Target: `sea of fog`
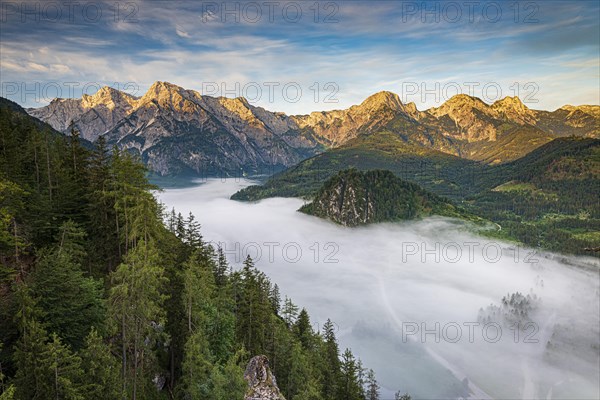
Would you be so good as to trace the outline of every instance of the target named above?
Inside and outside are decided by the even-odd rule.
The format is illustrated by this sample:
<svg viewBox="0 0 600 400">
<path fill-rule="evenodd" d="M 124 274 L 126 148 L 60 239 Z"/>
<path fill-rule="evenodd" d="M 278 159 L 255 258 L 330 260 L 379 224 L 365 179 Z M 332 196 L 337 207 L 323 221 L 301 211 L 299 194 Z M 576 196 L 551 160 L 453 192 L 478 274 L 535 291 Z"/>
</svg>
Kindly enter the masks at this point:
<svg viewBox="0 0 600 400">
<path fill-rule="evenodd" d="M 412 222 L 381 224 L 358 228 L 347 228 L 295 211 L 304 203 L 301 199 L 275 198 L 253 203 L 242 203 L 229 200 L 231 194 L 253 182 L 245 180 L 214 180 L 203 181 L 192 187 L 165 190 L 157 195 L 168 209 L 174 208 L 185 215 L 191 210 L 200 221 L 205 239 L 220 244 L 226 251 L 229 262 L 237 268 L 249 253 L 260 268 L 298 305 L 307 309 L 317 330 L 329 318 L 335 322 L 341 349 L 351 348 L 367 367 L 374 369 L 382 389 L 382 399 L 392 399 L 396 390 L 410 393 L 414 399 L 484 398 L 519 399 L 600 399 L 599 384 L 600 318 L 599 261 L 591 258 L 574 258 L 545 254 L 478 236 L 473 229 L 459 221 L 435 218 Z M 526 320 L 478 320 L 482 308 L 484 316 L 491 315 L 490 305 L 500 306 L 503 297 L 518 292 L 536 299 Z"/>
</svg>

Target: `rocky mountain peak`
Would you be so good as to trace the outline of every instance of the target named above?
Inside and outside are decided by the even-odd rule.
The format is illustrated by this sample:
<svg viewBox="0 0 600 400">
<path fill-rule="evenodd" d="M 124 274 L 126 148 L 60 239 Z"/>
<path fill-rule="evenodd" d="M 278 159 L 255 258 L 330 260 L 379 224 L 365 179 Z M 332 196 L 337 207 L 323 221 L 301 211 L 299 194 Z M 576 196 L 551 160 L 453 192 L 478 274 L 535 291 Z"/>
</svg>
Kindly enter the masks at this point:
<svg viewBox="0 0 600 400">
<path fill-rule="evenodd" d="M 475 109 L 486 112 L 489 110 L 490 106 L 484 102 L 480 99 L 466 94 L 457 94 L 452 97 L 439 107 L 435 110 L 453 111 L 451 110 L 466 110 Z"/>
<path fill-rule="evenodd" d="M 181 87 L 168 82 L 162 81 L 155 81 L 150 87 L 142 97 L 142 99 L 147 99 L 152 98 L 156 99 L 163 98 L 169 98 L 176 94 L 181 95 L 186 90 Z"/>
<path fill-rule="evenodd" d="M 535 113 L 526 106 L 523 103 L 517 96 L 512 97 L 508 96 L 495 102 L 492 106 L 492 108 L 502 114 L 507 119 L 522 124 L 530 124 L 534 125 L 536 121 Z"/>
<path fill-rule="evenodd" d="M 155 81 L 141 98 L 138 106 L 146 105 L 149 103 L 155 103 L 166 109 L 171 109 L 175 111 L 186 111 L 190 112 L 195 108 L 188 99 L 198 96 L 197 92 L 188 91 L 180 86 L 164 81 Z"/>
<path fill-rule="evenodd" d="M 403 110 L 404 106 L 397 94 L 387 91 L 381 91 L 372 95 L 367 98 L 361 103 L 359 107 L 363 108 L 372 109 L 370 110 L 381 108 L 382 106 L 386 106 L 391 108 L 395 110 Z"/>
<path fill-rule="evenodd" d="M 135 103 L 136 99 L 135 97 L 108 86 L 104 86 L 92 95 L 83 94 L 81 101 L 81 106 L 85 109 L 89 109 L 94 108 L 100 105 L 103 105 L 112 110 L 117 107 L 130 108 Z"/>
<path fill-rule="evenodd" d="M 252 357 L 248 364 L 244 374 L 244 378 L 248 384 L 248 388 L 244 400 L 285 400 L 277 385 L 275 377 L 272 373 L 269 366 L 269 361 L 267 357 L 263 355 Z"/>
<path fill-rule="evenodd" d="M 454 96 L 437 108 L 431 108 L 425 112 L 437 118 L 446 116 L 452 120 L 459 132 L 460 137 L 469 141 L 478 140 L 496 140 L 497 131 L 491 119 L 498 117 L 498 112 L 477 97 L 473 97 L 465 94 L 459 94 Z"/>
<path fill-rule="evenodd" d="M 492 107 L 497 108 L 509 108 L 522 110 L 524 109 L 528 109 L 520 99 L 518 96 L 507 96 L 502 99 L 498 100 L 497 101 L 493 103 Z"/>
<path fill-rule="evenodd" d="M 597 118 L 600 118 L 600 106 L 596 105 L 581 105 L 577 106 L 571 105 L 564 105 L 558 110 L 565 110 L 570 112 L 571 113 L 578 111 L 588 114 Z"/>
</svg>

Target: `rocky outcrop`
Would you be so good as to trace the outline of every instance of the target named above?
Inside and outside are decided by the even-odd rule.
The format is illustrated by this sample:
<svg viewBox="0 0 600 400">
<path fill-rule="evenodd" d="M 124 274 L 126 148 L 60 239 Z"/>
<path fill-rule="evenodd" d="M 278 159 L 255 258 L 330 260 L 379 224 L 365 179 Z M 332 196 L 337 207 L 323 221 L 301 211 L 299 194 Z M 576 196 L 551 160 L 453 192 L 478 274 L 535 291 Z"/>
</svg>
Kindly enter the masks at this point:
<svg viewBox="0 0 600 400">
<path fill-rule="evenodd" d="M 269 367 L 269 362 L 267 357 L 263 355 L 252 357 L 248 364 L 244 374 L 244 378 L 248 384 L 248 388 L 244 400 L 285 400 L 284 396 L 281 394 L 276 382 L 276 380 Z"/>
<path fill-rule="evenodd" d="M 355 169 L 341 171 L 325 182 L 314 198 L 313 202 L 302 206 L 299 211 L 312 215 L 327 219 L 345 226 L 357 226 L 371 223 L 414 219 L 424 216 L 434 214 L 459 217 L 462 213 L 446 200 L 426 191 L 419 186 L 402 180 L 389 171 L 385 170 L 373 170 L 362 172 Z"/>
</svg>

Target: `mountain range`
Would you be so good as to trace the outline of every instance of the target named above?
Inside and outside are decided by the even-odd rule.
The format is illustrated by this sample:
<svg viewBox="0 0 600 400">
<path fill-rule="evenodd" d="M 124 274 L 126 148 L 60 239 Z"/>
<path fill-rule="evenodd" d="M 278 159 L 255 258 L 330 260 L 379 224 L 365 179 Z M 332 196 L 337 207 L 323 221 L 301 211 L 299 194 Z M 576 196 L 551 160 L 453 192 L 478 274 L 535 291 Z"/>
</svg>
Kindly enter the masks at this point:
<svg viewBox="0 0 600 400">
<path fill-rule="evenodd" d="M 332 148 L 341 148 L 359 137 L 388 132 L 416 151 L 432 151 L 489 164 L 496 164 L 514 160 L 559 136 L 600 137 L 600 105 L 564 106 L 552 112 L 528 109 L 518 97 L 507 97 L 490 105 L 477 98 L 466 95 L 456 95 L 438 107 L 419 112 L 414 103 L 404 104 L 396 94 L 385 91 L 374 94 L 359 104 L 343 110 L 316 112 L 306 115 L 287 115 L 251 105 L 245 98 L 212 97 L 165 82 L 154 83 L 143 96 L 137 97 L 105 86 L 93 95 L 85 95 L 80 99 L 54 99 L 47 106 L 27 109 L 29 114 L 47 123 L 60 132 L 68 133 L 72 126 L 80 132 L 83 138 L 93 142 L 102 136 L 112 145 L 138 152 L 150 170 L 160 175 L 228 175 L 273 173 Z"/>
</svg>

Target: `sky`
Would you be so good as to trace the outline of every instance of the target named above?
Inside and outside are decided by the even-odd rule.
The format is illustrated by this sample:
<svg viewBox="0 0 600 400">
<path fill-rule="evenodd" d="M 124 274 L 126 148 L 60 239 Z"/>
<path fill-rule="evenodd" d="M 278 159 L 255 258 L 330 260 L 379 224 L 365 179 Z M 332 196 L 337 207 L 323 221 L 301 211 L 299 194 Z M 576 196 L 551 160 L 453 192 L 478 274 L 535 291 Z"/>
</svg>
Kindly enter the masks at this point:
<svg viewBox="0 0 600 400">
<path fill-rule="evenodd" d="M 518 95 L 529 108 L 552 110 L 566 104 L 600 104 L 600 6 L 598 1 L 471 1 L 441 2 L 385 1 L 243 1 L 239 2 L 167 1 L 21 1 L 0 2 L 0 94 L 26 107 L 44 106 L 54 97 L 81 97 L 82 93 L 92 94 L 102 86 L 110 86 L 140 97 L 156 81 L 165 81 L 212 96 L 246 97 L 251 104 L 290 114 L 303 114 L 318 110 L 342 109 L 359 103 L 375 92 L 387 90 L 397 93 L 403 102 L 415 102 L 420 110 L 439 105 L 458 92 L 473 95 L 489 103 L 507 96 Z"/>
</svg>

